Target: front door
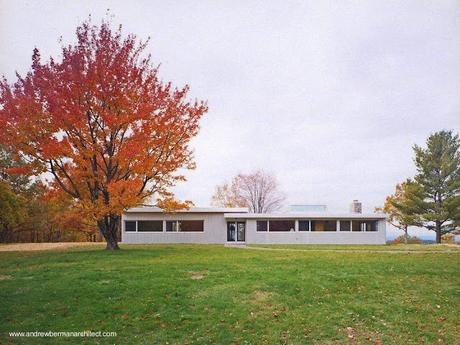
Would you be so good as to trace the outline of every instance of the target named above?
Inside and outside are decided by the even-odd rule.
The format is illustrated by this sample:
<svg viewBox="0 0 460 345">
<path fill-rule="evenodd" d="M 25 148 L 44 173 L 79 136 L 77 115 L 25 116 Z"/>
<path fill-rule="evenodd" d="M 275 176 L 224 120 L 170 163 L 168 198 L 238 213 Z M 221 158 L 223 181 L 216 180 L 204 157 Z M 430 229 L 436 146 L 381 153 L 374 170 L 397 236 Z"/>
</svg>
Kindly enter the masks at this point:
<svg viewBox="0 0 460 345">
<path fill-rule="evenodd" d="M 230 242 L 245 242 L 245 222 L 227 222 L 227 241 Z"/>
</svg>

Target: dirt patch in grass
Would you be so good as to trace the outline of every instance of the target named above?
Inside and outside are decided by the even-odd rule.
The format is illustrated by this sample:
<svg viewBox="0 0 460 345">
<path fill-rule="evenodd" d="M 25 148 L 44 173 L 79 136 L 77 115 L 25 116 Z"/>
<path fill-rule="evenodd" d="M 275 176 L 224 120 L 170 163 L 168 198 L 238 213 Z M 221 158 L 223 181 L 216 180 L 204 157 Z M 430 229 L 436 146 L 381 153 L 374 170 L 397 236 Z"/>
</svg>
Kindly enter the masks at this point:
<svg viewBox="0 0 460 345">
<path fill-rule="evenodd" d="M 249 302 L 252 306 L 250 313 L 250 318 L 263 318 L 268 320 L 272 319 L 276 319 L 286 312 L 287 309 L 276 301 L 275 293 L 269 292 L 256 290 L 251 296 Z"/>
<path fill-rule="evenodd" d="M 257 304 L 264 303 L 272 299 L 273 294 L 271 292 L 261 291 L 256 291 L 253 293 L 253 297 L 252 301 Z"/>
<path fill-rule="evenodd" d="M 254 308 L 253 313 L 270 310 L 274 307 L 273 304 L 273 293 L 264 291 L 261 291 L 257 290 L 252 294 L 249 301 L 248 302 L 253 305 Z"/>
<path fill-rule="evenodd" d="M 199 280 L 204 279 L 208 272 L 209 271 L 205 270 L 203 271 L 190 271 L 189 274 L 191 279 L 194 280 Z"/>
<path fill-rule="evenodd" d="M 26 243 L 4 244 L 0 245 L 0 251 L 33 251 L 56 250 L 63 250 L 75 247 L 86 246 L 92 246 L 96 245 L 103 246 L 105 243 L 83 242 L 60 242 L 58 243 Z"/>
<path fill-rule="evenodd" d="M 13 278 L 12 276 L 8 275 L 0 275 L 0 281 L 7 280 L 12 280 Z"/>
</svg>

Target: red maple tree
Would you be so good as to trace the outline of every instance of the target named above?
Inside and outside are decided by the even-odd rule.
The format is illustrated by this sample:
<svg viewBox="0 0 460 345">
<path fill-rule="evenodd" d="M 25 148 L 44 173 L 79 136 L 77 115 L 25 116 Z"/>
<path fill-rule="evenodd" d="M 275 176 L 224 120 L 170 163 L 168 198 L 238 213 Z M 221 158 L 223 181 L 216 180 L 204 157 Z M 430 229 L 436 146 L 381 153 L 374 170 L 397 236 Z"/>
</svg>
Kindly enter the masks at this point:
<svg viewBox="0 0 460 345">
<path fill-rule="evenodd" d="M 168 191 L 177 181 L 184 180 L 184 176 L 176 172 L 181 168 L 194 169 L 193 155 L 188 143 L 198 132 L 200 119 L 207 110 L 207 102 L 187 100 L 188 86 L 179 89 L 159 79 L 158 68 L 152 65 L 150 55 L 144 55 L 147 42 L 141 42 L 133 35 L 123 37 L 121 29 L 112 30 L 109 22 L 104 21 L 99 25 L 94 25 L 88 19 L 76 28 L 77 42 L 63 47 L 60 62 L 52 58 L 47 62 L 42 64 L 38 48 L 33 51 L 31 70 L 24 76 L 17 75 L 17 81 L 11 86 L 4 77 L 0 82 L 0 142 L 15 150 L 27 163 L 28 172 L 38 175 L 48 172 L 52 177 L 51 186 L 70 195 L 75 201 L 75 205 L 84 215 L 96 221 L 99 229 L 107 242 L 107 249 L 118 249 L 117 226 L 122 210 L 140 204 L 148 197 L 156 197 L 162 207 L 179 207 L 185 205 L 174 201 L 173 195 Z"/>
</svg>

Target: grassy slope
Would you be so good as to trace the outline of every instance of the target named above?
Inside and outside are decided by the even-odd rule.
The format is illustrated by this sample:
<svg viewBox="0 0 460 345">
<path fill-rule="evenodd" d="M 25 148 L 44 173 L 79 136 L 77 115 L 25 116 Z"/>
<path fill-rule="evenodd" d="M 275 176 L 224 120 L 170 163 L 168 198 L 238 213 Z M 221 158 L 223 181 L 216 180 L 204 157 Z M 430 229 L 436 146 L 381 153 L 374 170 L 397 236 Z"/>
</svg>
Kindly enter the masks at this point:
<svg viewBox="0 0 460 345">
<path fill-rule="evenodd" d="M 460 253 L 413 253 L 407 254 L 261 251 L 196 245 L 160 245 L 156 246 L 124 246 L 122 251 L 111 253 L 95 248 L 79 248 L 67 251 L 17 253 L 0 252 L 0 343 L 11 341 L 6 332 L 17 330 L 42 330 L 65 331 L 93 330 L 118 331 L 118 338 L 86 339 L 87 344 L 101 343 L 134 344 L 140 343 L 199 344 L 248 344 L 339 344 L 348 343 L 348 332 L 353 334 L 352 343 L 371 344 L 377 340 L 393 344 L 445 343 L 460 344 L 460 328 L 458 322 L 460 274 L 459 269 Z M 64 343 L 64 338 L 38 339 L 15 338 L 13 343 Z M 66 342 L 83 343 L 81 337 Z"/>
</svg>

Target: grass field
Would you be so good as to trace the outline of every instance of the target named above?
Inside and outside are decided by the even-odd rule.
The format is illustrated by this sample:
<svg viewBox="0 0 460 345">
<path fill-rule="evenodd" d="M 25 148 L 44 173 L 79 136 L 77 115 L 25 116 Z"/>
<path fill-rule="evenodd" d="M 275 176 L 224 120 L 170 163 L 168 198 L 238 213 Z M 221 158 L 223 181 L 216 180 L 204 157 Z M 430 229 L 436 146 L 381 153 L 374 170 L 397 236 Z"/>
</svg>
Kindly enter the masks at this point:
<svg viewBox="0 0 460 345">
<path fill-rule="evenodd" d="M 199 245 L 158 245 L 126 246 L 120 252 L 106 252 L 97 247 L 80 247 L 57 251 L 0 252 L 0 343 L 25 344 L 69 343 L 106 344 L 377 344 L 460 344 L 459 310 L 460 306 L 460 252 L 450 247 L 434 246 L 437 252 L 425 253 L 430 246 L 415 247 L 411 253 L 363 252 L 358 252 L 306 251 L 270 251 Z M 7 333 L 14 331 L 116 331 L 118 336 L 109 338 L 11 338 Z"/>
<path fill-rule="evenodd" d="M 377 251 L 382 252 L 392 252 L 396 251 L 407 252 L 451 252 L 455 251 L 460 253 L 460 245 L 452 244 L 433 245 L 419 244 L 413 244 L 407 245 L 403 244 L 391 245 L 334 245 L 330 244 L 314 245 L 305 245 L 299 244 L 294 245 L 290 244 L 291 245 L 250 245 L 250 247 L 257 248 L 279 249 L 319 251 L 354 251 L 373 252 Z"/>
</svg>

